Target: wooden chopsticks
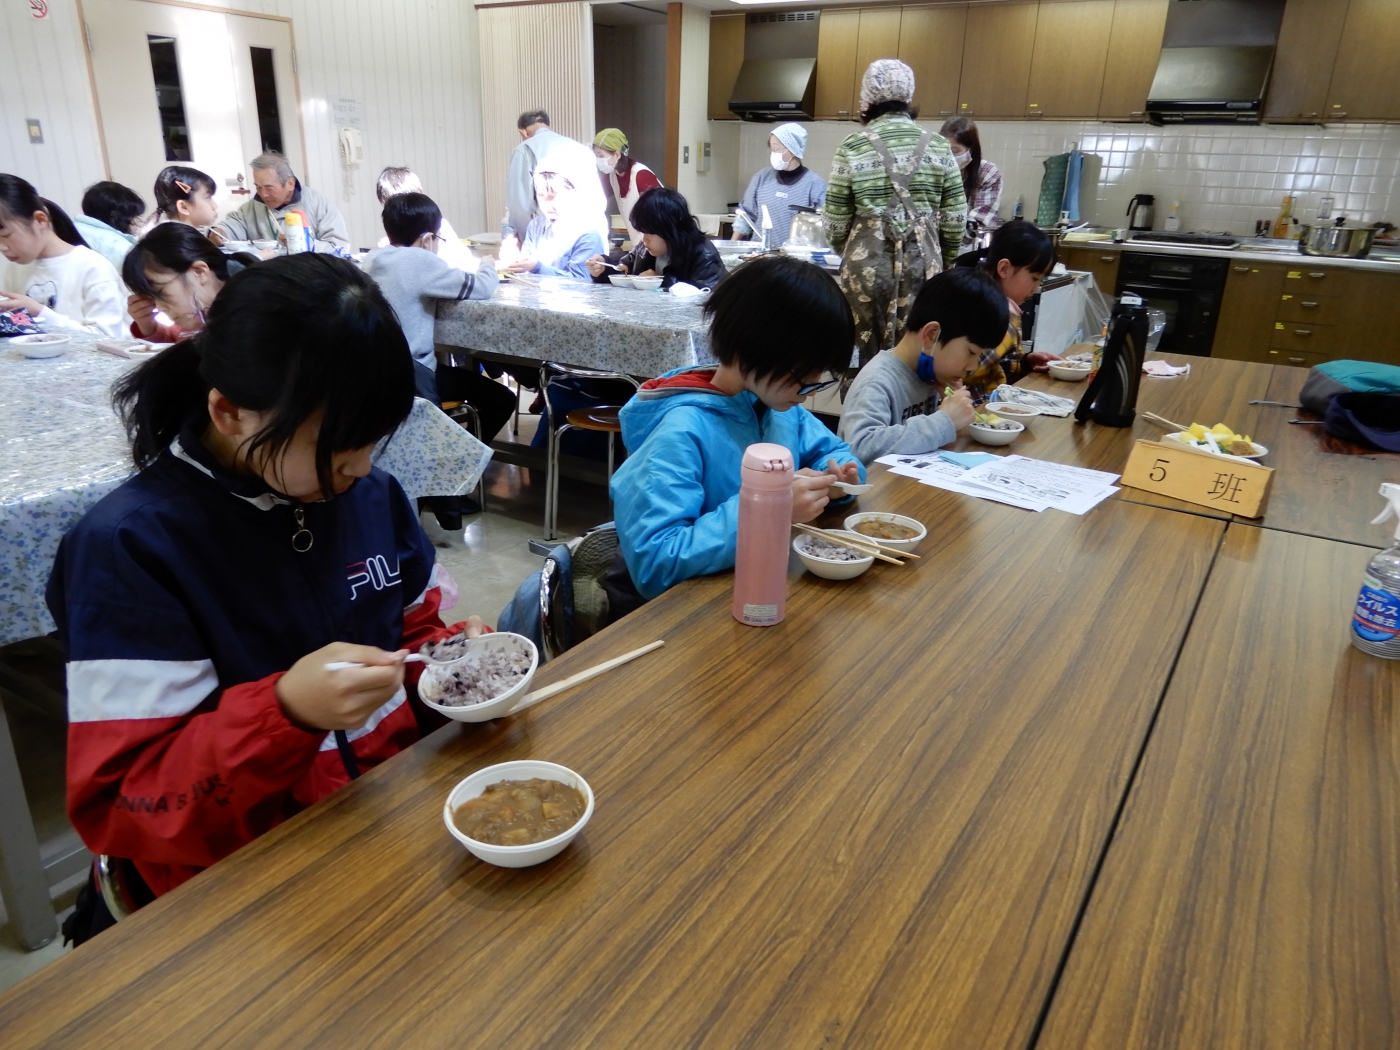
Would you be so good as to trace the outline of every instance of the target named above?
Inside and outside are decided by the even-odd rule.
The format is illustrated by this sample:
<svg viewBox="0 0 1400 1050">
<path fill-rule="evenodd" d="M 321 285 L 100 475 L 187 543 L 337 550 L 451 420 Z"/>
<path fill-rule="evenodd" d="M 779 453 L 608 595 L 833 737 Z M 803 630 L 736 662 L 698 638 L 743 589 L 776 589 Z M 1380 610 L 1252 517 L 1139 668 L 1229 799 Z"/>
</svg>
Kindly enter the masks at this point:
<svg viewBox="0 0 1400 1050">
<path fill-rule="evenodd" d="M 1182 432 L 1187 432 L 1190 428 L 1177 423 L 1151 412 L 1144 411 L 1139 414 L 1149 421 L 1160 425 L 1170 427 Z"/>
<path fill-rule="evenodd" d="M 916 559 L 920 557 L 909 552 L 885 546 L 873 540 L 859 539 L 800 523 L 794 523 L 793 527 L 807 534 L 813 535 L 839 545 L 845 546 L 867 555 L 892 564 L 902 565 L 907 564 L 898 558 L 911 558 Z"/>
</svg>

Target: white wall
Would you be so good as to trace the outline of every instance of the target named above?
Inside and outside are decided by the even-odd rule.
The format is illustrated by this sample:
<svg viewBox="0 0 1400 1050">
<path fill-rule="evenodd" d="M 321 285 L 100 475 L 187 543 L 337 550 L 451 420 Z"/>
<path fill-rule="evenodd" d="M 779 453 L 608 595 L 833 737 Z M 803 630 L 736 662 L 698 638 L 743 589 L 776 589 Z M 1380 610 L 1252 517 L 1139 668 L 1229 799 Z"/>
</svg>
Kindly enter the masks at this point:
<svg viewBox="0 0 1400 1050">
<path fill-rule="evenodd" d="M 355 246 L 372 246 L 383 233 L 373 184 L 380 168 L 405 163 L 418 171 L 427 189 L 462 236 L 485 229 L 477 14 L 471 3 L 448 0 L 398 0 L 393 4 L 370 0 L 202 0 L 206 5 L 293 19 L 307 150 L 305 182 L 329 194 L 344 211 Z M 84 186 L 105 177 L 75 0 L 49 0 L 50 17 L 36 21 L 22 0 L 5 0 L 0 15 L 6 53 L 0 70 L 0 169 L 32 179 L 42 192 L 76 213 Z M 328 101 L 344 95 L 364 100 L 366 160 L 354 178 L 355 195 L 345 199 Z M 45 145 L 29 146 L 23 118 L 37 116 L 44 120 Z M 134 187 L 150 202 L 150 187 Z"/>
<path fill-rule="evenodd" d="M 1000 166 L 1004 180 L 1001 214 L 1010 219 L 1018 196 L 1024 200 L 1027 218 L 1034 219 L 1045 157 L 1067 151 L 1073 143 L 1103 161 L 1098 185 L 1082 194 L 1082 218 L 1110 227 L 1124 225 L 1127 202 L 1136 193 L 1155 194 L 1158 229 L 1171 202 L 1181 200 L 1182 229 L 1253 234 L 1255 219 L 1275 219 L 1283 195 L 1292 194 L 1303 198 L 1296 215 L 1312 215 L 1323 195 L 1335 196 L 1335 209 L 1366 223 L 1383 219 L 1400 224 L 1400 126 L 1379 124 L 1300 127 L 1283 126 L 1231 127 L 1199 126 L 1171 128 L 1092 122 L 987 122 L 979 126 L 985 157 Z M 808 122 L 807 165 L 826 178 L 839 143 L 857 127 L 853 122 Z M 739 127 L 738 179 L 730 192 L 739 193 L 752 173 L 767 165 L 766 139 L 773 125 L 744 123 Z"/>
</svg>

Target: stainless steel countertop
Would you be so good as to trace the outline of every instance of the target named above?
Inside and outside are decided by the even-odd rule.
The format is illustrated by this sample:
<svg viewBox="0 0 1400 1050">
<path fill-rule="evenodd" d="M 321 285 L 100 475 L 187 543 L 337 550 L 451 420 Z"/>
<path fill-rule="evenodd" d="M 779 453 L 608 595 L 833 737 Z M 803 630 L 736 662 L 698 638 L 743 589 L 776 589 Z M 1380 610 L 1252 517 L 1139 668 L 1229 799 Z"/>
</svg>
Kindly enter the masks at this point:
<svg viewBox="0 0 1400 1050">
<path fill-rule="evenodd" d="M 1334 258 L 1304 255 L 1296 249 L 1297 242 L 1272 242 L 1287 246 L 1283 250 L 1260 248 L 1260 239 L 1242 238 L 1240 248 L 1232 249 L 1187 245 L 1174 245 L 1152 242 L 1116 242 L 1109 239 L 1080 242 L 1064 242 L 1060 249 L 1080 248 L 1230 259 L 1258 263 L 1274 263 L 1301 268 L 1316 268 L 1333 267 L 1400 274 L 1400 252 L 1392 249 L 1378 249 L 1365 259 Z M 1386 253 L 1377 258 L 1376 252 Z"/>
</svg>

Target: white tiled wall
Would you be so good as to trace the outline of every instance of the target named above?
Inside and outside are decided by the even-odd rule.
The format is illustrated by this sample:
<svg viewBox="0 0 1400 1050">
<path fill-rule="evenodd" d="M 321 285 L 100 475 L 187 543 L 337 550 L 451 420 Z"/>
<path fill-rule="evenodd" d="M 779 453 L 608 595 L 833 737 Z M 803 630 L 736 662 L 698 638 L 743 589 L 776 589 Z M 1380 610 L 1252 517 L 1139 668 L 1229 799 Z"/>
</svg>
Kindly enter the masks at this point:
<svg viewBox="0 0 1400 1050">
<path fill-rule="evenodd" d="M 1123 225 L 1128 200 L 1137 192 L 1156 195 L 1158 229 L 1172 201 L 1181 201 L 1182 229 L 1253 233 L 1255 220 L 1275 217 L 1284 194 L 1303 198 L 1295 214 L 1313 216 L 1323 195 L 1335 197 L 1334 211 L 1367 222 L 1383 219 L 1400 224 L 1400 125 L 1378 125 L 1217 127 L 1201 126 L 1170 128 L 1094 122 L 987 122 L 979 126 L 985 155 L 1003 170 L 1002 215 L 1009 218 L 1018 197 L 1024 200 L 1027 217 L 1034 218 L 1045 157 L 1064 152 L 1074 144 L 1100 162 L 1098 182 L 1081 194 L 1082 217 L 1110 227 Z M 806 123 L 809 136 L 806 163 L 825 176 L 838 145 L 857 125 L 843 122 Z M 740 130 L 739 181 L 728 200 L 736 200 L 751 174 L 767 164 L 767 135 L 772 125 L 744 124 Z"/>
<path fill-rule="evenodd" d="M 202 0 L 207 5 L 292 18 L 299 61 L 302 117 L 307 137 L 307 182 L 330 195 L 343 210 L 356 246 L 373 245 L 383 233 L 373 183 L 383 165 L 406 164 L 413 167 L 461 235 L 486 229 L 482 182 L 480 77 L 475 8 L 469 3 L 408 0 Z M 27 177 L 45 194 L 76 213 L 84 187 L 105 177 L 75 0 L 48 0 L 49 18 L 32 19 L 28 3 L 6 0 L 0 7 L 0 30 L 4 35 L 4 57 L 0 59 L 0 170 Z M 353 196 L 344 195 L 329 101 L 342 95 L 364 99 L 366 161 L 355 174 Z M 38 116 L 44 121 L 45 144 L 29 145 L 23 118 Z M 134 187 L 150 202 L 151 187 Z"/>
</svg>

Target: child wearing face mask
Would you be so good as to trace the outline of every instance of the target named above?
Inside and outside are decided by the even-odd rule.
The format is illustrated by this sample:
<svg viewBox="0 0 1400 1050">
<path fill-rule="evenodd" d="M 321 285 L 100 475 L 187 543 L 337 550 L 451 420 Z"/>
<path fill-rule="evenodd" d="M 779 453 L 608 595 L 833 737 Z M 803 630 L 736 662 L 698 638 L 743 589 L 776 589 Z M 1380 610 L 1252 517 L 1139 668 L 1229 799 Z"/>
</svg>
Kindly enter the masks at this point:
<svg viewBox="0 0 1400 1050">
<path fill-rule="evenodd" d="M 397 480 L 371 464 L 371 452 L 408 417 L 414 401 L 413 359 L 393 309 L 372 281 L 352 263 L 324 254 L 304 253 L 255 265 L 236 275 L 211 307 L 205 329 L 122 376 L 114 398 L 131 436 L 136 474 L 95 505 L 63 538 L 46 596 L 67 652 L 68 816 L 91 852 L 127 859 L 139 876 L 130 888 L 138 900 L 162 895 L 403 749 L 444 721 L 416 699 L 417 664 L 405 666 L 404 656 L 461 629 L 480 634 L 480 618 L 446 629 L 439 615 L 441 592 L 434 552 Z M 100 894 L 89 884 L 64 932 L 81 942 L 113 923 Z"/>
<path fill-rule="evenodd" d="M 134 246 L 123 261 L 122 279 L 131 291 L 126 308 L 133 319 L 130 329 L 134 337 L 159 342 L 177 342 L 204 328 L 205 313 L 228 280 L 244 268 L 260 261 L 250 253 L 225 254 L 193 226 L 173 221 L 157 226 Z M 163 323 L 156 314 L 162 310 L 174 323 Z"/>
<path fill-rule="evenodd" d="M 643 193 L 663 185 L 652 170 L 628 154 L 629 145 L 625 134 L 617 128 L 607 128 L 597 134 L 593 142 L 593 150 L 606 194 L 611 194 L 629 231 L 629 238 L 634 246 L 639 245 L 641 233 L 631 222 L 631 210 Z"/>
<path fill-rule="evenodd" d="M 1006 331 L 998 344 L 984 352 L 977 368 L 967 376 L 965 382 L 975 404 L 983 402 L 997 386 L 1016 380 L 1033 371 L 1047 371 L 1049 362 L 1059 358 L 1048 352 L 1024 352 L 1021 334 L 1021 306 L 1037 293 L 1043 280 L 1051 271 L 1056 263 L 1056 251 L 1050 236 L 1029 221 L 1015 220 L 1000 227 L 993 235 L 987 248 L 957 257 L 957 267 L 975 266 L 990 276 L 997 284 L 1006 298 L 1009 313 Z"/>
<path fill-rule="evenodd" d="M 793 482 L 792 521 L 809 522 L 822 513 L 834 493 L 832 482 L 862 482 L 865 473 L 848 446 L 800 403 L 805 397 L 835 384 L 850 360 L 855 331 L 851 311 L 835 280 L 815 265 L 782 255 L 766 255 L 742 265 L 714 289 L 705 305 L 712 354 L 719 363 L 680 369 L 647 382 L 620 412 L 623 440 L 629 455 L 610 481 L 620 552 L 604 582 L 613 620 L 689 577 L 731 569 L 736 555 L 741 459 L 747 445 L 769 441 L 787 447 L 799 471 Z"/>
<path fill-rule="evenodd" d="M 802 163 L 808 133 L 800 124 L 788 123 L 776 127 L 767 139 L 770 154 L 768 167 L 753 176 L 740 203 L 743 212 L 761 227 L 755 231 L 742 214 L 736 217 L 734 231 L 735 238 L 744 238 L 751 232 L 757 237 L 765 237 L 769 248 L 779 248 L 788 240 L 795 207 L 820 211 L 826 199 L 827 185 L 824 179 Z M 770 230 L 761 229 L 764 206 L 773 225 Z"/>
<path fill-rule="evenodd" d="M 863 463 L 870 464 L 882 456 L 894 453 L 924 454 L 951 443 L 974 418 L 973 401 L 962 383 L 977 367 L 987 349 L 997 347 L 1008 330 L 1007 300 L 998 285 L 979 269 L 955 268 L 926 280 L 912 306 L 904 335 L 893 349 L 877 353 L 860 371 L 845 398 L 839 433 Z M 941 393 L 950 387 L 956 388 L 946 399 Z"/>
<path fill-rule="evenodd" d="M 120 333 L 124 317 L 120 279 L 111 263 L 87 245 L 66 213 L 54 203 L 41 197 L 29 182 L 12 174 L 0 174 L 0 254 L 7 263 L 0 273 L 0 312 L 23 311 L 42 329 L 52 332 L 74 330 L 113 338 Z"/>
</svg>

